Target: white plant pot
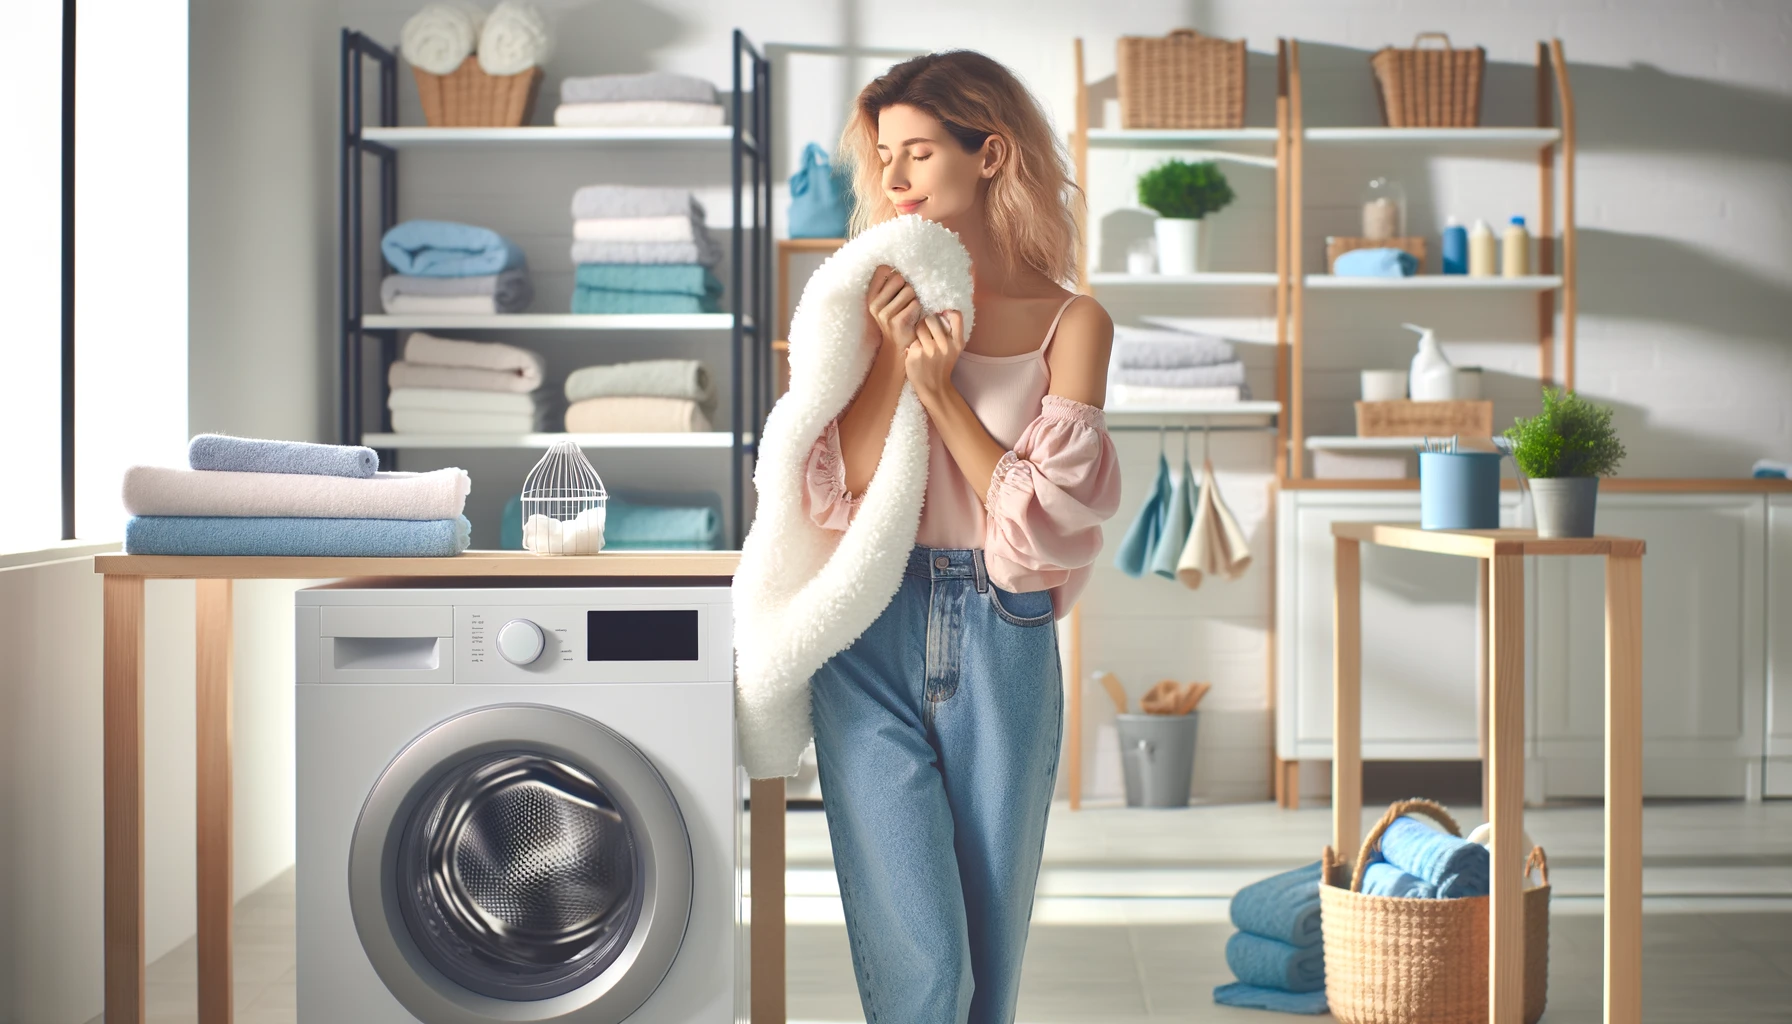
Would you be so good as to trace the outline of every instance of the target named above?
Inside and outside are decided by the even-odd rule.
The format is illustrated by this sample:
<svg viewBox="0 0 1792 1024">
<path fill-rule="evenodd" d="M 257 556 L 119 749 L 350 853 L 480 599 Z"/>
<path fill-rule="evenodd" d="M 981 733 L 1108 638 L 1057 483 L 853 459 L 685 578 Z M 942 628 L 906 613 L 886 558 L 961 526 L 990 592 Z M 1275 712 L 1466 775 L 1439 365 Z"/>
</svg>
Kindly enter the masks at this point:
<svg viewBox="0 0 1792 1024">
<path fill-rule="evenodd" d="M 1200 272 L 1199 245 L 1201 220 L 1196 219 L 1159 217 L 1154 225 L 1157 248 L 1159 273 L 1167 275 L 1188 275 Z"/>
</svg>

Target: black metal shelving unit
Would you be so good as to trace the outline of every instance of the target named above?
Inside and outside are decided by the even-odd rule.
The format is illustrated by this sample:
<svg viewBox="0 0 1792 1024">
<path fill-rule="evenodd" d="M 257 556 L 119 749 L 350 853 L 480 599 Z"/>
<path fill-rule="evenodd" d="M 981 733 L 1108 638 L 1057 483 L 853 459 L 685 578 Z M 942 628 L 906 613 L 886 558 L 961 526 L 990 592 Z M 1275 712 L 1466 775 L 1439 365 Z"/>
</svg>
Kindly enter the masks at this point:
<svg viewBox="0 0 1792 1024">
<path fill-rule="evenodd" d="M 730 506 L 735 547 L 745 535 L 745 486 L 759 431 L 773 401 L 770 341 L 772 245 L 771 217 L 771 90 L 769 62 L 740 30 L 733 32 L 731 121 L 728 151 L 733 204 L 729 291 L 730 309 L 729 385 L 731 396 Z M 397 54 L 359 32 L 345 28 L 341 34 L 339 230 L 339 330 L 338 433 L 342 444 L 363 444 L 369 369 L 377 367 L 373 386 L 383 397 L 387 369 L 396 357 L 398 328 L 369 327 L 366 320 L 368 174 L 377 175 L 375 205 L 380 234 L 398 222 L 398 148 L 367 136 L 369 106 L 377 106 L 377 128 L 397 127 Z M 377 77 L 377 103 L 369 103 L 365 74 L 370 64 Z M 381 449 L 381 466 L 396 465 L 396 449 Z M 378 343 L 378 361 L 370 368 L 368 341 Z M 390 430 L 389 414 L 381 402 L 380 430 Z"/>
</svg>

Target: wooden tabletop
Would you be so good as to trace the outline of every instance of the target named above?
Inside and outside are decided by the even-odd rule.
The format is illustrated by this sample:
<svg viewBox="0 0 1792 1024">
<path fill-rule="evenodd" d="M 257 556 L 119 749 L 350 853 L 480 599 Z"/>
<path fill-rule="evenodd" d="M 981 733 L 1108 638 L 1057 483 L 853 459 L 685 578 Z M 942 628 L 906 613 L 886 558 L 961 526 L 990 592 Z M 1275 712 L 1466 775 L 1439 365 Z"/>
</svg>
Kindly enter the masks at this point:
<svg viewBox="0 0 1792 1024">
<path fill-rule="evenodd" d="M 740 555 L 739 551 L 624 551 L 585 556 L 543 556 L 521 551 L 473 551 L 452 557 L 373 558 L 355 557 L 192 556 L 102 554 L 94 556 L 95 572 L 104 575 L 202 579 L 313 579 L 379 577 L 726 577 L 734 575 Z"/>
<path fill-rule="evenodd" d="M 1532 529 L 1458 530 L 1427 530 L 1414 523 L 1334 522 L 1331 529 L 1335 537 L 1402 549 L 1479 558 L 1513 555 L 1577 555 L 1641 557 L 1646 546 L 1641 539 L 1603 536 L 1584 538 L 1541 539 Z"/>
</svg>

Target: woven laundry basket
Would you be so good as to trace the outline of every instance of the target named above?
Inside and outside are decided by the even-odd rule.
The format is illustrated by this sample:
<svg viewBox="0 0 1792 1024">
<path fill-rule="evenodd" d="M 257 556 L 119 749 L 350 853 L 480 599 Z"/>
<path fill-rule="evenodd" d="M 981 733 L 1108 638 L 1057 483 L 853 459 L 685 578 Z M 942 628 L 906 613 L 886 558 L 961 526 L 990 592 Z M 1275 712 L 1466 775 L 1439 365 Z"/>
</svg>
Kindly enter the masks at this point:
<svg viewBox="0 0 1792 1024">
<path fill-rule="evenodd" d="M 1399 816 L 1417 811 L 1439 822 L 1454 836 L 1462 832 L 1445 809 L 1431 801 L 1412 800 L 1393 804 L 1364 840 L 1348 889 L 1341 886 L 1340 860 L 1329 846 L 1324 850 L 1321 898 L 1327 998 L 1333 1015 L 1342 1024 L 1484 1024 L 1488 1021 L 1490 897 L 1432 899 L 1371 896 L 1360 892 L 1365 868 L 1385 829 Z M 1534 1024 L 1542 1017 L 1546 1003 L 1550 890 L 1547 863 L 1541 847 L 1533 848 L 1525 870 L 1538 866 L 1542 883 L 1524 892 L 1524 1021 Z"/>
<path fill-rule="evenodd" d="M 542 82 L 543 72 L 539 65 L 516 75 L 491 76 L 481 68 L 475 55 L 469 55 L 456 70 L 447 75 L 436 75 L 412 65 L 426 122 L 433 127 L 513 127 L 529 124 Z"/>
<path fill-rule="evenodd" d="M 1472 127 L 1478 125 L 1485 58 L 1484 48 L 1454 49 L 1445 33 L 1420 33 L 1410 49 L 1385 47 L 1369 58 L 1377 84 L 1377 93 L 1385 124 L 1391 127 Z M 1420 48 L 1419 43 L 1427 38 L 1442 39 L 1443 49 Z"/>
<path fill-rule="evenodd" d="M 1211 38 L 1191 29 L 1176 29 L 1165 37 L 1122 36 L 1117 42 L 1117 73 L 1122 129 L 1242 128 L 1245 120 L 1246 41 Z"/>
</svg>

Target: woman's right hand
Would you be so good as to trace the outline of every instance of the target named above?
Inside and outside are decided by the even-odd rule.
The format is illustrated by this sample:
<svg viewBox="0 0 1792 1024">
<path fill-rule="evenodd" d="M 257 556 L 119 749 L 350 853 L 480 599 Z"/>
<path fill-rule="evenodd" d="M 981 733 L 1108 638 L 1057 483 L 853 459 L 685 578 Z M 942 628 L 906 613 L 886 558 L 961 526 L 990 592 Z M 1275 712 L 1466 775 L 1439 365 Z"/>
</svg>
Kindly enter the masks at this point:
<svg viewBox="0 0 1792 1024">
<path fill-rule="evenodd" d="M 891 347 L 899 355 L 906 352 L 910 344 L 916 340 L 921 308 L 912 286 L 892 267 L 881 265 L 874 270 L 867 294 L 867 309 L 875 323 L 885 345 Z"/>
</svg>

